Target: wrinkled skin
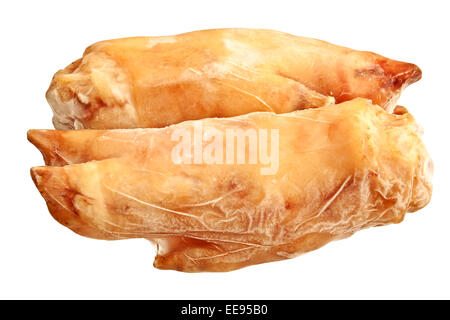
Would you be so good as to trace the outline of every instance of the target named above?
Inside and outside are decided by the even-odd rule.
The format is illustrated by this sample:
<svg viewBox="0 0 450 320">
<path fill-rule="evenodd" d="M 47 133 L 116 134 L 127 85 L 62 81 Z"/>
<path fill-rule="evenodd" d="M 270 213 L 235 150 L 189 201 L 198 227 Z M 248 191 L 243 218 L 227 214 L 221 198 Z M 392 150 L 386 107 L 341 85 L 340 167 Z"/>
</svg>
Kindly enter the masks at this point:
<svg viewBox="0 0 450 320">
<path fill-rule="evenodd" d="M 55 74 L 47 94 L 47 99 L 54 112 L 53 122 L 56 129 L 101 129 L 162 127 L 184 121 L 212 117 L 230 117 L 257 111 L 268 111 L 283 113 L 309 108 L 319 107 L 360 97 L 371 99 L 375 103 L 391 113 L 402 90 L 422 77 L 420 69 L 413 64 L 392 60 L 370 52 L 363 52 L 330 44 L 323 41 L 295 36 L 271 30 L 239 29 L 221 29 L 200 31 L 166 37 L 140 37 L 102 41 L 87 48 L 82 58 Z"/>
<path fill-rule="evenodd" d="M 161 129 L 57 131 L 53 130 L 30 130 L 28 139 L 40 149 L 48 166 L 32 168 L 31 174 L 51 213 L 56 220 L 81 235 L 99 239 L 146 238 L 159 246 L 154 265 L 158 268 L 189 272 L 212 271 L 228 271 L 255 264 L 285 259 L 316 249 L 331 241 L 347 237 L 364 228 L 402 222 L 406 212 L 416 211 L 427 204 L 431 196 L 432 163 L 418 135 L 418 128 L 412 116 L 402 107 L 392 115 L 362 98 L 339 105 L 293 112 L 284 115 L 262 112 L 226 119 L 208 119 L 186 122 Z M 199 124 L 219 130 L 232 128 L 279 129 L 279 169 L 274 175 L 260 175 L 261 164 L 222 165 L 218 164 L 174 164 L 170 153 L 178 142 L 170 139 L 172 133 L 179 128 L 190 129 Z"/>
</svg>

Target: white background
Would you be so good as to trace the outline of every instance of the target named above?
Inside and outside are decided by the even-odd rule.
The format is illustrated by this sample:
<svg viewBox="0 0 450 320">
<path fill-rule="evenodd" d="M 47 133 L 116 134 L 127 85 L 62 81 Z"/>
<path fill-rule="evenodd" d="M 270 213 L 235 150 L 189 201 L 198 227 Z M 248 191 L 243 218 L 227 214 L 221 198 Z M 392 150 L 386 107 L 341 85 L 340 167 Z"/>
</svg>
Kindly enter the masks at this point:
<svg viewBox="0 0 450 320">
<path fill-rule="evenodd" d="M 450 169 L 449 146 L 450 135 L 449 74 L 449 1 L 269 1 L 123 1 L 2 1 L 0 11 L 1 48 L 0 53 L 1 153 L 0 298 L 137 298 L 160 299 L 278 299 L 321 298 L 450 298 L 450 232 L 449 191 Z M 53 220 L 30 178 L 29 167 L 44 164 L 40 154 L 26 139 L 26 130 L 32 128 L 51 128 L 51 111 L 43 96 L 54 72 L 80 57 L 85 47 L 99 40 L 138 35 L 168 35 L 200 29 L 221 27 L 247 27 L 276 29 L 294 34 L 312 37 L 357 49 L 374 51 L 390 58 L 416 63 L 423 71 L 423 79 L 406 90 L 399 102 L 410 110 L 425 130 L 424 140 L 435 162 L 434 193 L 431 203 L 424 209 L 408 216 L 402 224 L 362 231 L 348 239 L 332 243 L 316 251 L 291 260 L 254 266 L 228 273 L 185 274 L 173 271 L 160 271 L 152 267 L 155 251 L 149 242 L 140 239 L 110 242 L 84 238 L 75 234 Z"/>
</svg>

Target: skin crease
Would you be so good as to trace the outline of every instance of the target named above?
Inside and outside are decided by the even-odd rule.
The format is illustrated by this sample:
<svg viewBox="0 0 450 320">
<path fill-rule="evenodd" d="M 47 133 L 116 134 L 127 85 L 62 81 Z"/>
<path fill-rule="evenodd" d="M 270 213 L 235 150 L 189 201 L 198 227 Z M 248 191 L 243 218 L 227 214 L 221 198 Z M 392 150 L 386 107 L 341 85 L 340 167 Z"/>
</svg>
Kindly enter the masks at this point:
<svg viewBox="0 0 450 320">
<path fill-rule="evenodd" d="M 31 168 L 31 175 L 54 218 L 78 234 L 92 238 L 112 240 L 131 238 L 145 238 L 157 244 L 158 250 L 154 265 L 158 268 L 190 272 L 213 271 L 228 271 L 256 264 L 290 258 L 318 248 L 333 240 L 345 238 L 364 228 L 402 222 L 405 214 L 423 208 L 431 198 L 432 162 L 418 134 L 418 126 L 405 108 L 399 108 L 392 115 L 362 98 L 336 105 L 278 115 L 268 112 L 254 113 L 228 119 L 206 119 L 186 122 L 161 129 L 59 131 L 55 130 L 30 130 L 27 137 L 43 153 L 47 166 Z M 178 142 L 169 139 L 176 128 L 191 129 L 197 124 L 222 130 L 232 128 L 279 129 L 279 168 L 275 175 L 260 175 L 261 164 L 222 165 L 216 164 L 174 164 L 170 153 Z"/>
<path fill-rule="evenodd" d="M 54 112 L 53 121 L 56 129 L 100 129 L 162 127 L 184 121 L 212 117 L 230 117 L 257 111 L 271 111 L 277 113 L 285 113 L 300 109 L 320 107 L 361 97 L 370 99 L 391 113 L 402 90 L 422 77 L 420 69 L 413 64 L 392 60 L 373 53 L 354 50 L 334 45 L 323 41 L 295 36 L 277 31 L 252 29 L 219 29 L 199 31 L 166 37 L 141 37 L 118 39 L 98 42 L 87 48 L 82 58 L 56 73 L 47 92 L 47 99 Z"/>
</svg>

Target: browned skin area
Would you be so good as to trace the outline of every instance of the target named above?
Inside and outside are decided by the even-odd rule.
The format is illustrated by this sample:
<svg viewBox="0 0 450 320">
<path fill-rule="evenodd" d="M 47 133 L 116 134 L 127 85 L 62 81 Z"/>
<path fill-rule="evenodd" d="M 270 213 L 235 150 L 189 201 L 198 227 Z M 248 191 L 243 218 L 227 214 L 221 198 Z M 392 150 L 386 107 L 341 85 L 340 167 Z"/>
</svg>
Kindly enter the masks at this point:
<svg viewBox="0 0 450 320">
<path fill-rule="evenodd" d="M 211 117 L 230 117 L 257 111 L 272 111 L 276 113 L 284 113 L 307 108 L 320 107 L 331 103 L 347 101 L 359 97 L 367 98 L 391 112 L 402 90 L 422 77 L 420 69 L 413 64 L 392 60 L 370 52 L 363 52 L 330 44 L 323 41 L 299 37 L 276 31 L 247 29 L 221 29 L 200 31 L 167 37 L 139 37 L 102 41 L 87 48 L 82 58 L 55 74 L 47 94 L 47 98 L 54 112 L 54 124 L 57 129 L 104 129 L 150 127 L 162 127 L 183 121 Z"/>
<path fill-rule="evenodd" d="M 330 241 L 345 238 L 364 228 L 402 222 L 406 213 L 425 207 L 431 196 L 432 163 L 418 135 L 417 125 L 405 108 L 397 108 L 395 114 L 390 114 L 361 98 L 339 105 L 293 112 L 285 115 L 262 112 L 226 119 L 207 119 L 191 121 L 160 129 L 59 131 L 55 130 L 30 130 L 28 136 L 30 141 L 40 149 L 48 166 L 32 168 L 31 173 L 36 186 L 46 201 L 50 212 L 56 220 L 81 235 L 101 239 L 147 238 L 158 245 L 155 267 L 189 272 L 212 271 L 228 271 L 255 264 L 285 259 L 319 248 Z M 229 129 L 279 129 L 279 167 L 274 175 L 262 175 L 260 169 L 268 166 L 260 164 L 175 164 L 170 156 L 178 141 L 172 141 L 171 136 L 176 129 L 192 130 L 196 124 L 222 131 Z"/>
</svg>

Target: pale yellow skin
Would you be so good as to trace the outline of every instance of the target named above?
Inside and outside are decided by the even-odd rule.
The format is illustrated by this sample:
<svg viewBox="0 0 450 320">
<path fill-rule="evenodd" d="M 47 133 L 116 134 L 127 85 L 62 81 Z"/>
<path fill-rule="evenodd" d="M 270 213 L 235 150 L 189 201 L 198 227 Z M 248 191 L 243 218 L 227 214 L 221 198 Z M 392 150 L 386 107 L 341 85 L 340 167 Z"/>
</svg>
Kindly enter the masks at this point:
<svg viewBox="0 0 450 320">
<path fill-rule="evenodd" d="M 47 99 L 54 112 L 53 122 L 56 129 L 100 129 L 162 127 L 188 120 L 216 117 L 230 117 L 257 111 L 268 111 L 283 113 L 309 108 L 319 107 L 360 97 L 368 98 L 388 111 L 392 111 L 402 90 L 422 77 L 420 69 L 412 64 L 392 60 L 370 52 L 364 52 L 338 46 L 323 41 L 295 36 L 277 31 L 250 29 L 221 29 L 200 31 L 165 37 L 140 37 L 120 39 L 99 42 L 87 48 L 82 58 L 55 74 L 47 94 Z"/>
<path fill-rule="evenodd" d="M 346 237 L 361 229 L 401 222 L 406 213 L 420 209 L 427 204 L 431 196 L 431 181 L 432 163 L 418 135 L 418 128 L 410 114 L 403 110 L 397 114 L 390 114 L 362 98 L 339 105 L 293 112 L 288 114 L 257 113 L 226 119 L 208 119 L 186 122 L 161 129 L 56 131 L 52 130 L 30 130 L 28 139 L 41 150 L 49 166 L 31 168 L 32 177 L 56 220 L 81 235 L 101 239 L 147 238 L 158 245 L 155 267 L 189 272 L 212 271 L 228 271 L 255 264 L 289 258 L 319 248 L 330 241 Z M 174 164 L 170 153 L 178 142 L 170 139 L 172 132 L 179 128 L 191 129 L 198 123 L 221 130 L 229 128 L 279 129 L 279 169 L 275 175 L 261 175 L 259 165 Z"/>
</svg>

